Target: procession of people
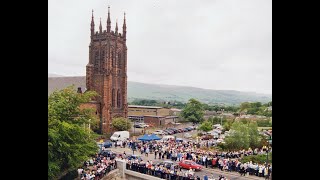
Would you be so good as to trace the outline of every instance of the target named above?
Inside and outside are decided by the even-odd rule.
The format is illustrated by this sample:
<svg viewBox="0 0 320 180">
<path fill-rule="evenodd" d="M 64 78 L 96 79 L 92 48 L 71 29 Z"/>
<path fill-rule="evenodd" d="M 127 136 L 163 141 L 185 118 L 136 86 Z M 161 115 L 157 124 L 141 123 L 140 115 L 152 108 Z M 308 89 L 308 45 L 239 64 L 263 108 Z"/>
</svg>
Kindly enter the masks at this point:
<svg viewBox="0 0 320 180">
<path fill-rule="evenodd" d="M 208 168 L 218 168 L 222 171 L 235 172 L 239 172 L 241 176 L 253 175 L 269 179 L 272 169 L 271 165 L 253 163 L 251 162 L 241 162 L 241 157 L 266 153 L 261 149 L 257 148 L 253 150 L 252 149 L 236 151 L 222 152 L 213 151 L 209 149 L 204 150 L 203 147 L 206 147 L 210 140 L 206 141 L 196 142 L 186 141 L 178 142 L 173 139 L 165 141 L 152 141 L 146 142 L 129 140 L 126 144 L 127 144 L 129 148 L 135 148 L 142 155 L 149 156 L 153 153 L 154 160 L 159 159 L 163 160 L 168 159 L 178 162 L 182 160 L 191 160 Z M 173 179 L 180 177 L 192 179 L 197 179 L 198 177 L 192 175 L 194 170 L 191 170 L 183 172 L 178 168 L 173 168 L 168 169 L 160 165 L 153 164 L 152 162 L 148 161 L 147 162 L 136 160 L 131 161 L 127 160 L 128 168 L 134 170 L 144 173 L 161 177 L 165 179 L 169 177 Z M 271 148 L 268 152 L 272 152 Z"/>
</svg>

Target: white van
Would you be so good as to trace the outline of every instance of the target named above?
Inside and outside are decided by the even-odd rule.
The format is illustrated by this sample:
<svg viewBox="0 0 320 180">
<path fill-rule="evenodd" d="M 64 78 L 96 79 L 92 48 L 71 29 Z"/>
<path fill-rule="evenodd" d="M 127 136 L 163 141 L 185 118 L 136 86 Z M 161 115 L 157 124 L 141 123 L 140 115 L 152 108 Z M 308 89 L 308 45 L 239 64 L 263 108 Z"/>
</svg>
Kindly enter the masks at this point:
<svg viewBox="0 0 320 180">
<path fill-rule="evenodd" d="M 128 139 L 129 137 L 129 132 L 127 131 L 116 131 L 110 138 L 111 141 L 123 141 Z"/>
</svg>

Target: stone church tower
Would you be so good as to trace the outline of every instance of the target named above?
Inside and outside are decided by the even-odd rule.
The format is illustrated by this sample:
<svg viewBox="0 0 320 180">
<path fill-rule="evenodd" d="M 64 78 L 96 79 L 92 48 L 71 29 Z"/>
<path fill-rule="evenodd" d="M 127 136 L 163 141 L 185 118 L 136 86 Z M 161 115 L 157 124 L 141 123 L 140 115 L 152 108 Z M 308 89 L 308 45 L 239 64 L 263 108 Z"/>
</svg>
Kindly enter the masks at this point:
<svg viewBox="0 0 320 180">
<path fill-rule="evenodd" d="M 86 86 L 87 90 L 92 90 L 97 92 L 100 95 L 94 99 L 98 105 L 97 112 L 101 120 L 102 130 L 103 133 L 111 133 L 111 122 L 113 117 L 123 117 L 127 118 L 128 111 L 127 102 L 127 57 L 126 34 L 126 24 L 125 13 L 122 31 L 123 30 L 122 34 L 118 32 L 118 24 L 116 21 L 115 31 L 111 31 L 110 8 L 108 6 L 108 13 L 106 30 L 102 30 L 101 17 L 100 20 L 99 31 L 95 31 L 95 26 L 93 12 L 92 10 L 91 31 L 91 41 L 89 47 L 89 62 L 86 67 Z"/>
</svg>

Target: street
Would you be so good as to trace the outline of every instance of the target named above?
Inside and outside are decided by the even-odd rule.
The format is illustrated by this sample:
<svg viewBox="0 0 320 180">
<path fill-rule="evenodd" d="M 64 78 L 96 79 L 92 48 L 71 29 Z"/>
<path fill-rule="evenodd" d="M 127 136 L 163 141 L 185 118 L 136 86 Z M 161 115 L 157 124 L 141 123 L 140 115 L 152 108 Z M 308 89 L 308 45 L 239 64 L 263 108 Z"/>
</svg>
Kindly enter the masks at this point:
<svg viewBox="0 0 320 180">
<path fill-rule="evenodd" d="M 219 175 L 221 175 L 231 180 L 243 180 L 247 179 L 260 180 L 264 179 L 263 177 L 251 176 L 253 175 L 240 176 L 240 174 L 235 172 L 230 172 L 222 171 L 218 169 L 206 168 L 204 168 L 204 169 L 200 171 L 196 171 L 195 175 L 200 177 L 202 180 L 204 176 L 206 173 L 208 177 L 211 178 L 219 179 Z M 149 154 L 149 156 L 148 157 L 143 154 L 142 157 L 140 151 L 136 152 L 135 150 L 134 154 L 139 155 L 140 155 L 144 161 L 151 160 L 156 163 L 159 162 L 164 161 L 162 160 L 156 159 L 154 159 L 154 154 Z M 126 152 L 127 155 L 132 154 L 132 150 L 128 148 L 124 148 L 116 147 L 118 148 L 111 147 L 113 148 L 107 148 L 117 153 L 122 153 Z M 176 164 L 178 164 L 178 162 L 173 162 Z M 166 160 L 168 159 L 163 159 Z"/>
</svg>

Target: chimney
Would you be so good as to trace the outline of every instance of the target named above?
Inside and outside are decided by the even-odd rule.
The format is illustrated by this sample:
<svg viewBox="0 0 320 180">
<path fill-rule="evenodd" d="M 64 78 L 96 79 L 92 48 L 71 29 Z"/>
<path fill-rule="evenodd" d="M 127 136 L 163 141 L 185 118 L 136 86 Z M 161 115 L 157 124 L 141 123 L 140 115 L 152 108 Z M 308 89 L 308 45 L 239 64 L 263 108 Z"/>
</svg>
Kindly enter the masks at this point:
<svg viewBox="0 0 320 180">
<path fill-rule="evenodd" d="M 81 87 L 78 87 L 77 93 L 81 93 L 82 95 L 82 92 Z"/>
</svg>

